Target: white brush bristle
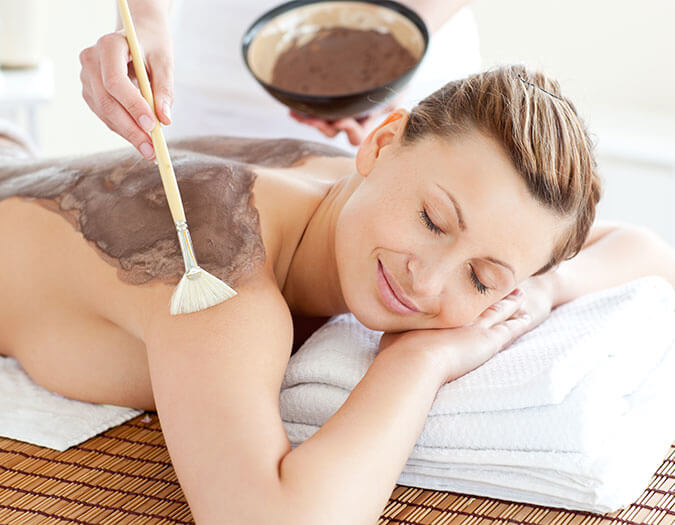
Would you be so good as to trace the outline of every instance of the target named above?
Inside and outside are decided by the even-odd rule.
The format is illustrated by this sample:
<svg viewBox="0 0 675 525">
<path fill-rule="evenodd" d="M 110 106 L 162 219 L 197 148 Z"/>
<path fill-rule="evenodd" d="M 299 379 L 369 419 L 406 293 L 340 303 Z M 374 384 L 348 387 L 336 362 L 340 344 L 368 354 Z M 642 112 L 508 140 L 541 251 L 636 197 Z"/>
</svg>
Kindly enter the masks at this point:
<svg viewBox="0 0 675 525">
<path fill-rule="evenodd" d="M 220 303 L 234 296 L 237 292 L 221 280 L 200 268 L 200 274 L 196 277 L 189 277 L 185 273 L 177 286 L 172 296 L 170 310 L 171 315 L 196 312 L 210 307 Z"/>
</svg>

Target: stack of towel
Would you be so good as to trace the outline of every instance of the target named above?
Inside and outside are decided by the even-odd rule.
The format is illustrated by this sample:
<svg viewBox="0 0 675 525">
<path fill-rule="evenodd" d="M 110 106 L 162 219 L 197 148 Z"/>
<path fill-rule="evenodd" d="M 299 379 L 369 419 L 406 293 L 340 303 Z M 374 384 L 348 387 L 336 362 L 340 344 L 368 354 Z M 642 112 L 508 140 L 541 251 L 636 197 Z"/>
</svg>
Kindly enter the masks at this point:
<svg viewBox="0 0 675 525">
<path fill-rule="evenodd" d="M 398 482 L 405 485 L 459 492 L 535 504 L 604 513 L 627 507 L 642 494 L 675 437 L 675 290 L 659 277 L 647 277 L 615 288 L 587 295 L 555 309 L 547 320 L 480 367 L 441 388 Z M 339 409 L 375 358 L 381 333 L 364 328 L 350 313 L 335 317 L 310 337 L 290 361 L 280 395 L 282 417 L 293 447 L 312 436 L 324 422 Z"/>
</svg>

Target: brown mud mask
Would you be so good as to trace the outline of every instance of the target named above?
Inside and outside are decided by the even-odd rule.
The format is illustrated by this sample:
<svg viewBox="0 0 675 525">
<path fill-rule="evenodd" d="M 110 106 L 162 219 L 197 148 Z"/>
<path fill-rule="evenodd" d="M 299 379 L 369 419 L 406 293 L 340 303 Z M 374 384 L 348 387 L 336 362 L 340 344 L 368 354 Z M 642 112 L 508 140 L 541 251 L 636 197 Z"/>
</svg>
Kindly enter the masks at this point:
<svg viewBox="0 0 675 525">
<path fill-rule="evenodd" d="M 74 158 L 36 162 L 0 160 L 0 200 L 14 196 L 31 199 L 64 217 L 93 244 L 103 259 L 118 268 L 118 275 L 123 282 L 141 284 L 157 280 L 175 284 L 185 272 L 175 229 L 157 168 L 153 163 L 141 159 L 135 151 L 128 149 Z M 289 139 L 272 140 L 206 137 L 169 142 L 169 147 L 194 245 L 200 264 L 205 270 L 235 286 L 242 277 L 249 274 L 265 261 L 265 250 L 261 236 L 259 217 L 253 198 L 256 165 L 275 168 L 291 167 L 309 156 L 349 156 L 345 152 L 329 146 Z"/>
</svg>

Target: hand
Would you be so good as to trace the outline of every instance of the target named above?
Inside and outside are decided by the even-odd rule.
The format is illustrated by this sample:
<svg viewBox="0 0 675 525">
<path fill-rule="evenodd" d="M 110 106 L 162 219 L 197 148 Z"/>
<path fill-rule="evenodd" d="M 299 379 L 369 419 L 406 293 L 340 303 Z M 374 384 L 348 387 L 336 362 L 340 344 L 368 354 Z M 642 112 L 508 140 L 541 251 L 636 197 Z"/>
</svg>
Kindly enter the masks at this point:
<svg viewBox="0 0 675 525">
<path fill-rule="evenodd" d="M 424 352 L 435 364 L 434 369 L 439 375 L 438 380 L 441 385 L 456 379 L 480 366 L 523 334 L 535 327 L 549 315 L 553 301 L 552 289 L 549 281 L 544 275 L 531 278 L 523 282 L 519 288 L 481 313 L 472 323 L 459 328 L 418 330 L 396 333 L 385 333 L 380 340 L 379 352 L 384 351 L 392 345 L 406 347 L 412 352 Z"/>
<path fill-rule="evenodd" d="M 123 29 L 101 37 L 94 46 L 84 49 L 80 54 L 82 91 L 83 97 L 90 108 L 108 127 L 128 141 L 147 159 L 154 159 L 154 152 L 149 134 L 156 122 L 155 113 L 143 97 L 138 87 L 133 69 L 129 48 Z M 152 88 L 157 116 L 162 124 L 169 124 L 171 120 L 170 113 L 173 97 L 173 54 L 167 20 L 154 20 L 136 24 L 138 37 L 143 47 L 145 61 Z"/>
<path fill-rule="evenodd" d="M 344 131 L 352 145 L 358 146 L 372 129 L 377 125 L 382 115 L 381 113 L 370 115 L 364 118 L 357 119 L 350 117 L 341 119 L 334 121 L 329 121 L 303 115 L 291 111 L 290 116 L 295 120 L 299 122 L 316 128 L 327 137 L 332 138 Z"/>
<path fill-rule="evenodd" d="M 399 105 L 404 95 L 400 94 L 385 106 L 377 109 L 372 113 L 364 117 L 357 119 L 350 117 L 341 119 L 334 121 L 330 121 L 301 114 L 291 110 L 290 115 L 293 119 L 299 122 L 316 128 L 326 136 L 332 138 L 342 132 L 346 134 L 350 143 L 355 146 L 359 146 L 365 138 L 380 122 L 383 116 L 391 112 Z"/>
</svg>

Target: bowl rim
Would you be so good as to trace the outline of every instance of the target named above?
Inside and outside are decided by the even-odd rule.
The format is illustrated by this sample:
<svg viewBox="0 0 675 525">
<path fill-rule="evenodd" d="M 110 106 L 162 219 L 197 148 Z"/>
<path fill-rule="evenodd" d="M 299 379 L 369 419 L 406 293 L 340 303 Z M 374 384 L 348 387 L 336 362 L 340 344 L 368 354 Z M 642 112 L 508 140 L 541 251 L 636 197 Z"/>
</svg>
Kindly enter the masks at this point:
<svg viewBox="0 0 675 525">
<path fill-rule="evenodd" d="M 425 57 L 429 44 L 430 35 L 426 24 L 416 12 L 407 6 L 394 0 L 292 0 L 283 3 L 263 13 L 248 27 L 242 37 L 242 53 L 244 64 L 253 77 L 266 88 L 271 89 L 283 95 L 314 102 L 324 102 L 349 97 L 357 97 L 371 93 L 388 85 L 402 77 L 419 66 Z M 390 80 L 366 90 L 358 91 L 335 95 L 320 95 L 304 94 L 283 89 L 266 82 L 259 78 L 252 69 L 248 60 L 247 53 L 255 35 L 271 20 L 279 15 L 300 7 L 307 5 L 325 3 L 330 2 L 347 2 L 368 4 L 388 8 L 401 14 L 414 24 L 420 32 L 423 39 L 424 45 L 421 55 L 413 67 Z"/>
</svg>

